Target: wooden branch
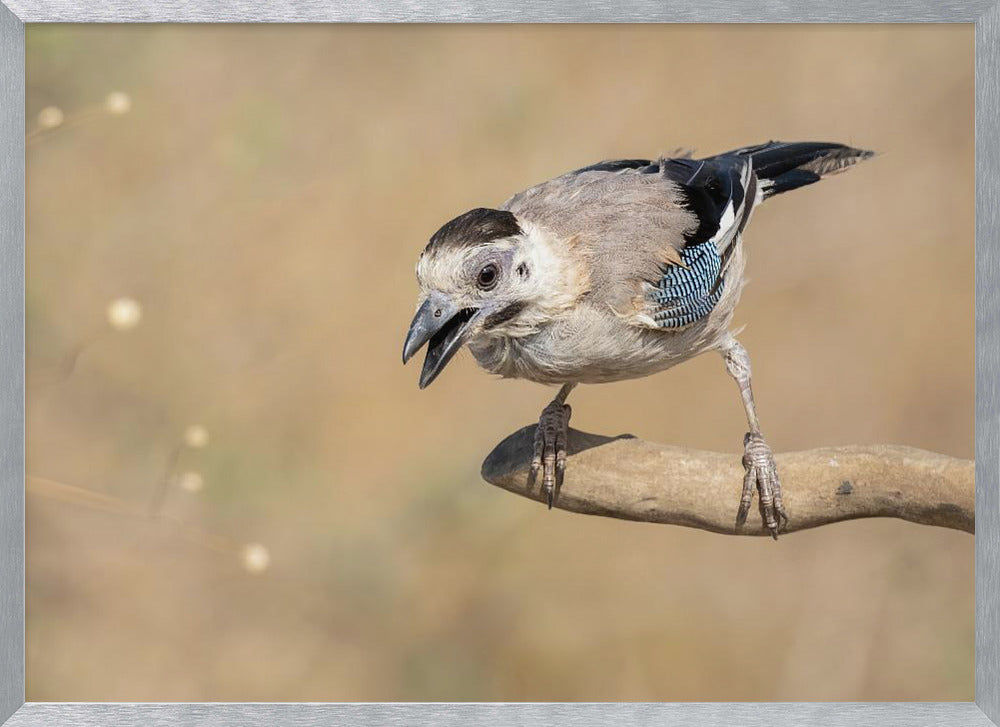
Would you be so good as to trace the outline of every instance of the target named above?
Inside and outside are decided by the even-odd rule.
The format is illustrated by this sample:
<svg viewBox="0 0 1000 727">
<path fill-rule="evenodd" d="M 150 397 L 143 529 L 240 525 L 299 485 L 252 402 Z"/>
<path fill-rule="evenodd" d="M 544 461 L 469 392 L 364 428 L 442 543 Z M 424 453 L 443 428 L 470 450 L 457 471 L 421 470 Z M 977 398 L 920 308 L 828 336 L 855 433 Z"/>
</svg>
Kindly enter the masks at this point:
<svg viewBox="0 0 1000 727">
<path fill-rule="evenodd" d="M 846 520 L 868 517 L 890 517 L 974 533 L 974 462 L 914 448 L 894 445 L 857 445 L 775 454 L 788 518 L 787 533 Z M 693 450 L 648 442 L 627 435 L 608 437 L 569 429 L 569 456 L 564 483 L 554 505 L 567 511 L 639 521 L 687 526 L 732 535 L 743 478 L 741 455 Z M 483 462 L 482 476 L 488 483 L 540 502 L 544 500 L 537 482 L 530 491 L 527 486 L 535 425 L 517 431 L 499 444 Z M 767 535 L 754 505 L 746 525 L 738 535 Z"/>
</svg>

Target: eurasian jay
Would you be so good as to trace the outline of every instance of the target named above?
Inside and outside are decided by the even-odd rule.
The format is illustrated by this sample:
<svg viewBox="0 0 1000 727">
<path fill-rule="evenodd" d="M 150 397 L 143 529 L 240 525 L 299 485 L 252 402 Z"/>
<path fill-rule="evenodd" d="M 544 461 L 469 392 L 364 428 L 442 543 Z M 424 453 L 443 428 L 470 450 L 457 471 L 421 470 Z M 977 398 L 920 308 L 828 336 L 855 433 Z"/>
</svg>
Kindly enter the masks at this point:
<svg viewBox="0 0 1000 727">
<path fill-rule="evenodd" d="M 870 157 L 873 153 L 834 143 L 767 143 L 700 159 L 688 157 L 605 161 L 562 175 L 518 193 L 496 209 L 476 208 L 446 223 L 430 239 L 416 265 L 421 298 L 403 347 L 404 364 L 426 343 L 427 351 L 418 386 L 429 386 L 463 344 L 468 346 L 480 366 L 491 373 L 561 386 L 554 400 L 543 409 L 535 435 L 530 479 L 540 473 L 549 508 L 564 478 L 570 391 L 579 383 L 602 383 L 651 375 L 708 351 L 718 351 L 739 387 L 750 430 L 744 437 L 744 482 L 736 519 L 737 530 L 744 524 L 756 489 L 763 523 L 774 538 L 787 520 L 773 454 L 762 433 L 752 395 L 750 357 L 729 328 L 744 282 L 745 259 L 742 234 L 756 205 L 775 195 L 807 185 Z"/>
</svg>

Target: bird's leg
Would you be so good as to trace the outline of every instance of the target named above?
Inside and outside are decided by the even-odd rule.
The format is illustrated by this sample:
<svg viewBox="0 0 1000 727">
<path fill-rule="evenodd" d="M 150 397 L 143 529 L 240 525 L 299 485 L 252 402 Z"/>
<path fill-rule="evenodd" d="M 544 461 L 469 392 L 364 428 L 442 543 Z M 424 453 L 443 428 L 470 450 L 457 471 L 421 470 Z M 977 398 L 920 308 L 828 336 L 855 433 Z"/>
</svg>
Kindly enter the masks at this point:
<svg viewBox="0 0 1000 727">
<path fill-rule="evenodd" d="M 564 402 L 575 384 L 564 384 L 552 402 L 543 409 L 536 430 L 534 441 L 534 452 L 530 470 L 528 485 L 529 489 L 534 485 L 538 472 L 542 471 L 542 490 L 546 495 L 548 506 L 551 510 L 556 493 L 562 485 L 567 456 L 567 438 L 568 424 L 571 414 L 571 407 Z"/>
<path fill-rule="evenodd" d="M 745 523 L 753 497 L 754 489 L 758 492 L 760 512 L 765 526 L 776 540 L 780 527 L 788 521 L 783 505 L 780 484 L 772 452 L 761 432 L 751 388 L 751 369 L 749 355 L 743 346 L 734 339 L 730 339 L 729 346 L 722 350 L 727 369 L 739 386 L 750 430 L 744 437 L 744 454 L 742 461 L 745 471 L 743 489 L 736 520 L 737 531 Z"/>
</svg>

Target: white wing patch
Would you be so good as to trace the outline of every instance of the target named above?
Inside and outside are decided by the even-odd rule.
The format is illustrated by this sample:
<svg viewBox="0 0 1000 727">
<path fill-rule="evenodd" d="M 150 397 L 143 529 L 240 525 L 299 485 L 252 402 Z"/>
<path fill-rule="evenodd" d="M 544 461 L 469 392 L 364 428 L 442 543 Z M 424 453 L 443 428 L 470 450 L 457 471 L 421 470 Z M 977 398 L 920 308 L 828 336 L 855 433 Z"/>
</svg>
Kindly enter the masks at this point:
<svg viewBox="0 0 1000 727">
<path fill-rule="evenodd" d="M 743 192 L 742 201 L 738 209 L 734 211 L 732 198 L 729 202 L 720 222 L 719 230 L 712 239 L 715 244 L 716 248 L 723 257 L 723 272 L 728 261 L 728 251 L 741 230 L 746 226 L 753 209 L 762 198 L 759 184 L 753 185 L 756 187 L 751 194 L 751 183 L 753 179 L 752 159 L 747 158 L 742 171 L 739 183 Z"/>
<path fill-rule="evenodd" d="M 732 200 L 730 200 L 723 215 L 720 220 L 718 230 L 711 240 L 718 247 L 721 240 L 725 238 L 730 229 L 735 223 L 736 219 L 736 215 L 733 207 Z"/>
</svg>

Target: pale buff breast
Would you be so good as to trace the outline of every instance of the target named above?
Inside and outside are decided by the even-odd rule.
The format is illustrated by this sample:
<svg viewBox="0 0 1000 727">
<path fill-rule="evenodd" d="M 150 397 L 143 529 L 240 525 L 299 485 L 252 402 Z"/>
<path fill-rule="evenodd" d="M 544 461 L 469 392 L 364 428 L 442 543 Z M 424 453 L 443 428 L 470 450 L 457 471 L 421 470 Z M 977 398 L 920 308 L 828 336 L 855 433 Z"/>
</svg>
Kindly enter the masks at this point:
<svg viewBox="0 0 1000 727">
<path fill-rule="evenodd" d="M 508 378 L 521 378 L 545 384 L 582 383 L 604 383 L 642 377 L 664 370 L 706 351 L 717 348 L 729 338 L 729 326 L 743 286 L 744 256 L 740 241 L 727 271 L 723 294 L 712 312 L 705 318 L 681 330 L 656 330 L 632 324 L 606 306 L 591 304 L 585 301 L 541 327 L 537 333 L 519 338 L 498 337 L 481 339 L 470 343 L 470 349 L 481 367 L 487 371 Z"/>
</svg>

